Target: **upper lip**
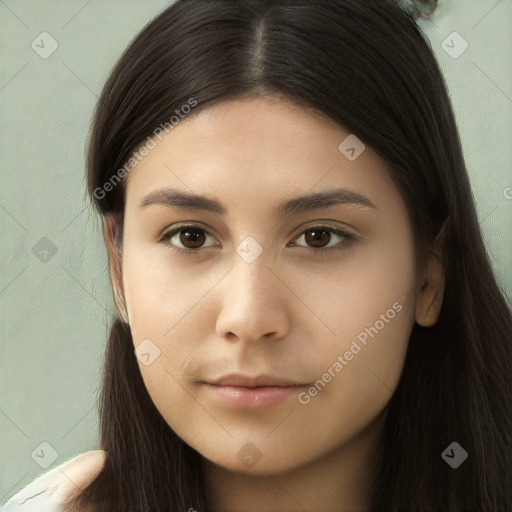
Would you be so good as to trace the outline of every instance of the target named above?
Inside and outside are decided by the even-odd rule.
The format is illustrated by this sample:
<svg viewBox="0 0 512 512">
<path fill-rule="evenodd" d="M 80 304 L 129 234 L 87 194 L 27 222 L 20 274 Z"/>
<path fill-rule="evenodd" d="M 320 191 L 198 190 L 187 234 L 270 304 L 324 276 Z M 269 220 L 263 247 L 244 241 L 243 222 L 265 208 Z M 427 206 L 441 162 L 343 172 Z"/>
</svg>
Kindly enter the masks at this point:
<svg viewBox="0 0 512 512">
<path fill-rule="evenodd" d="M 253 388 L 256 387 L 294 387 L 307 385 L 306 383 L 292 379 L 288 379 L 266 375 L 261 375 L 253 377 L 240 374 L 230 374 L 211 381 L 204 381 L 209 384 L 220 386 L 232 386 Z"/>
</svg>

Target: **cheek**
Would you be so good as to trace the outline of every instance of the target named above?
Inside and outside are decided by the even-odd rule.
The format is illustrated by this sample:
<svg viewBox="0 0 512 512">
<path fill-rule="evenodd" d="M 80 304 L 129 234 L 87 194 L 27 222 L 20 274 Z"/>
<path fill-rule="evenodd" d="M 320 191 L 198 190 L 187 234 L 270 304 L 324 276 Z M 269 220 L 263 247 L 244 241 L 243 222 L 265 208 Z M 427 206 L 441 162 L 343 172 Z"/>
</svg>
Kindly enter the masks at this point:
<svg viewBox="0 0 512 512">
<path fill-rule="evenodd" d="M 147 251 L 131 250 L 131 246 L 126 246 L 123 262 L 123 282 L 132 338 L 136 350 L 148 349 L 151 354 L 151 364 L 146 365 L 139 359 L 139 366 L 145 383 L 154 403 L 161 412 L 167 410 L 166 417 L 183 416 L 183 407 L 189 408 L 190 395 L 183 391 L 185 369 L 198 354 L 205 339 L 212 336 L 212 317 L 208 315 L 208 322 L 205 316 L 211 308 L 212 296 L 207 292 L 221 280 L 226 271 L 222 269 L 214 269 L 202 275 L 190 270 L 194 264 L 188 262 L 188 267 L 170 264 L 170 258 L 166 258 L 166 251 L 149 249 Z"/>
<path fill-rule="evenodd" d="M 171 341 L 175 333 L 175 326 L 179 329 L 180 323 L 190 324 L 190 315 L 197 314 L 197 310 L 209 302 L 208 291 L 223 277 L 222 269 L 213 269 L 203 274 L 197 272 L 193 262 L 176 264 L 176 255 L 168 255 L 166 250 L 161 247 L 153 247 L 143 250 L 127 245 L 123 257 L 123 286 L 132 334 L 137 333 L 133 341 L 151 334 L 159 339 L 167 339 Z"/>
<path fill-rule="evenodd" d="M 291 376 L 295 367 L 308 369 L 307 379 L 315 384 L 302 399 L 293 399 L 294 417 L 274 431 L 275 423 L 242 420 L 236 416 L 209 409 L 209 405 L 196 399 L 195 390 L 186 383 L 187 365 L 196 358 L 208 359 L 204 340 L 216 341 L 215 322 L 221 311 L 222 298 L 215 286 L 230 269 L 232 261 L 216 265 L 194 265 L 193 260 L 186 264 L 172 266 L 164 251 L 131 251 L 129 245 L 124 255 L 124 286 L 130 324 L 135 346 L 147 339 L 153 340 L 161 353 L 150 365 L 139 364 L 146 387 L 156 407 L 175 432 L 197 450 L 218 463 L 237 465 L 236 457 L 226 447 L 238 446 L 250 439 L 265 452 L 275 454 L 275 464 L 293 466 L 315 454 L 321 454 L 352 438 L 370 424 L 386 406 L 399 380 L 413 322 L 414 304 L 413 297 L 414 273 L 412 249 L 401 240 L 391 238 L 377 250 L 361 250 L 351 256 L 341 256 L 337 264 L 321 262 L 283 265 L 279 277 L 295 294 L 283 293 L 281 281 L 275 279 L 276 295 L 284 298 L 278 304 L 290 321 L 290 330 L 282 341 L 281 367 Z M 280 422 L 289 411 L 281 411 Z"/>
<path fill-rule="evenodd" d="M 315 368 L 320 381 L 312 393 L 319 404 L 324 401 L 339 402 L 340 407 L 347 404 L 362 411 L 373 403 L 376 407 L 387 402 L 399 381 L 411 331 L 414 324 L 415 294 L 415 271 L 413 246 L 404 238 L 394 240 L 391 236 L 388 242 L 381 244 L 379 252 L 361 251 L 360 257 L 351 258 L 349 264 L 341 266 L 333 272 L 328 280 L 322 278 L 320 273 L 308 278 L 308 282 L 322 283 L 322 287 L 308 286 L 304 293 L 329 330 L 322 329 L 328 336 L 311 336 L 308 341 L 309 347 L 301 347 L 310 354 L 311 365 Z"/>
<path fill-rule="evenodd" d="M 407 342 L 407 334 L 412 324 L 414 316 L 415 282 L 415 270 L 412 245 L 408 244 L 406 239 L 394 240 L 390 238 L 388 242 L 380 244 L 377 249 L 368 250 L 362 249 L 347 257 L 342 256 L 339 263 L 331 264 L 327 273 L 321 266 L 312 266 L 305 271 L 296 269 L 295 274 L 303 275 L 307 273 L 307 278 L 294 278 L 293 287 L 323 322 L 322 333 L 328 336 L 341 349 L 346 346 L 348 351 L 351 341 L 361 334 L 360 339 L 364 344 L 365 334 L 369 337 L 368 328 L 374 335 L 376 327 L 380 339 L 383 333 L 392 333 L 396 329 L 395 336 L 401 333 Z"/>
<path fill-rule="evenodd" d="M 413 299 L 414 271 L 413 265 L 408 257 L 398 258 L 383 254 L 378 259 L 356 262 L 340 274 L 337 282 L 332 280 L 325 283 L 324 292 L 315 298 L 313 287 L 307 296 L 334 334 L 330 334 L 328 339 L 324 336 L 310 336 L 306 345 L 300 348 L 314 370 L 313 375 L 314 383 L 299 399 L 304 424 L 314 424 L 318 417 L 326 418 L 322 425 L 324 439 L 349 439 L 370 424 L 386 407 L 399 381 L 414 320 L 414 303 Z"/>
<path fill-rule="evenodd" d="M 280 277 L 299 299 L 281 305 L 293 323 L 288 337 L 296 342 L 298 352 L 312 357 L 312 367 L 321 370 L 337 356 L 348 351 L 354 339 L 364 348 L 365 357 L 358 356 L 359 360 L 371 357 L 379 364 L 389 361 L 399 361 L 406 347 L 413 317 L 414 270 L 412 245 L 407 244 L 407 238 L 395 235 L 378 245 L 378 250 L 359 249 L 351 253 L 340 254 L 338 261 L 320 259 L 314 262 L 283 265 Z M 144 339 L 165 340 L 165 348 L 172 351 L 173 356 L 168 362 L 174 369 L 185 362 L 193 350 L 200 349 L 201 340 L 214 336 L 215 320 L 220 311 L 214 307 L 222 302 L 213 290 L 229 270 L 232 262 L 216 265 L 195 264 L 193 259 L 176 264 L 176 255 L 169 256 L 161 247 L 141 250 L 126 245 L 123 262 L 124 290 L 133 338 L 136 346 Z M 294 328 L 308 334 L 294 335 Z M 276 279 L 276 296 L 279 292 L 280 281 Z"/>
</svg>

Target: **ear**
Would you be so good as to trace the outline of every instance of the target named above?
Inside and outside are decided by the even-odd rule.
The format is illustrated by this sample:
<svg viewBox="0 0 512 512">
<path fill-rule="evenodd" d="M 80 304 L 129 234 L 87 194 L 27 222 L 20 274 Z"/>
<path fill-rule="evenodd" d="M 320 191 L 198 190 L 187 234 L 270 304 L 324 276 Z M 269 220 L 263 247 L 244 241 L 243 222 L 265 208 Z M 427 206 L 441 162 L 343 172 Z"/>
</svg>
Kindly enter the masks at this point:
<svg viewBox="0 0 512 512">
<path fill-rule="evenodd" d="M 430 327 L 438 321 L 444 296 L 445 282 L 445 278 L 443 265 L 441 257 L 437 254 L 433 254 L 429 258 L 419 283 L 416 301 L 416 322 L 423 327 Z"/>
<path fill-rule="evenodd" d="M 103 219 L 104 235 L 108 253 L 110 275 L 110 279 L 114 297 L 115 304 L 120 318 L 125 324 L 129 324 L 124 294 L 122 276 L 122 257 L 121 236 L 122 224 L 120 215 L 106 214 Z"/>
</svg>

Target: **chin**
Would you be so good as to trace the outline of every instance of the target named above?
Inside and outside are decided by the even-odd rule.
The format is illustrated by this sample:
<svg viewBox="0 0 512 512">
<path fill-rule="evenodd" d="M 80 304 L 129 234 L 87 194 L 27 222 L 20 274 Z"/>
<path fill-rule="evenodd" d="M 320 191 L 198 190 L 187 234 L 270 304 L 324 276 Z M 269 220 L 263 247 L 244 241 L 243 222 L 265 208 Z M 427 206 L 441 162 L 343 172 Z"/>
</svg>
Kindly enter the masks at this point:
<svg viewBox="0 0 512 512">
<path fill-rule="evenodd" d="M 312 461 L 304 456 L 308 451 L 303 445 L 300 450 L 288 451 L 279 450 L 268 443 L 262 443 L 256 444 L 249 442 L 241 444 L 240 448 L 236 450 L 226 450 L 221 453 L 209 450 L 201 451 L 196 449 L 208 462 L 227 471 L 249 475 L 260 476 L 276 475 L 288 473 L 296 470 L 306 465 Z"/>
</svg>

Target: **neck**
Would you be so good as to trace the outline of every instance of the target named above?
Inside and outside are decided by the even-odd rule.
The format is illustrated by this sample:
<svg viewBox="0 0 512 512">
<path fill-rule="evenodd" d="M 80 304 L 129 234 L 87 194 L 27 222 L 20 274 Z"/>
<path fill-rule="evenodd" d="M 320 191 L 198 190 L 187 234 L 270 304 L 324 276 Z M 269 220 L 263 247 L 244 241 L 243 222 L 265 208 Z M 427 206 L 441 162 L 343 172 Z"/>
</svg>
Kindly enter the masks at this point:
<svg viewBox="0 0 512 512">
<path fill-rule="evenodd" d="M 302 467 L 278 474 L 271 474 L 263 476 L 231 471 L 204 459 L 205 488 L 208 499 L 208 509 L 214 512 L 285 512 L 324 512 L 328 511 L 345 512 L 369 512 L 370 488 L 371 475 L 369 469 L 374 459 L 374 451 L 382 430 L 384 412 L 364 431 L 355 438 L 324 456 Z"/>
</svg>

